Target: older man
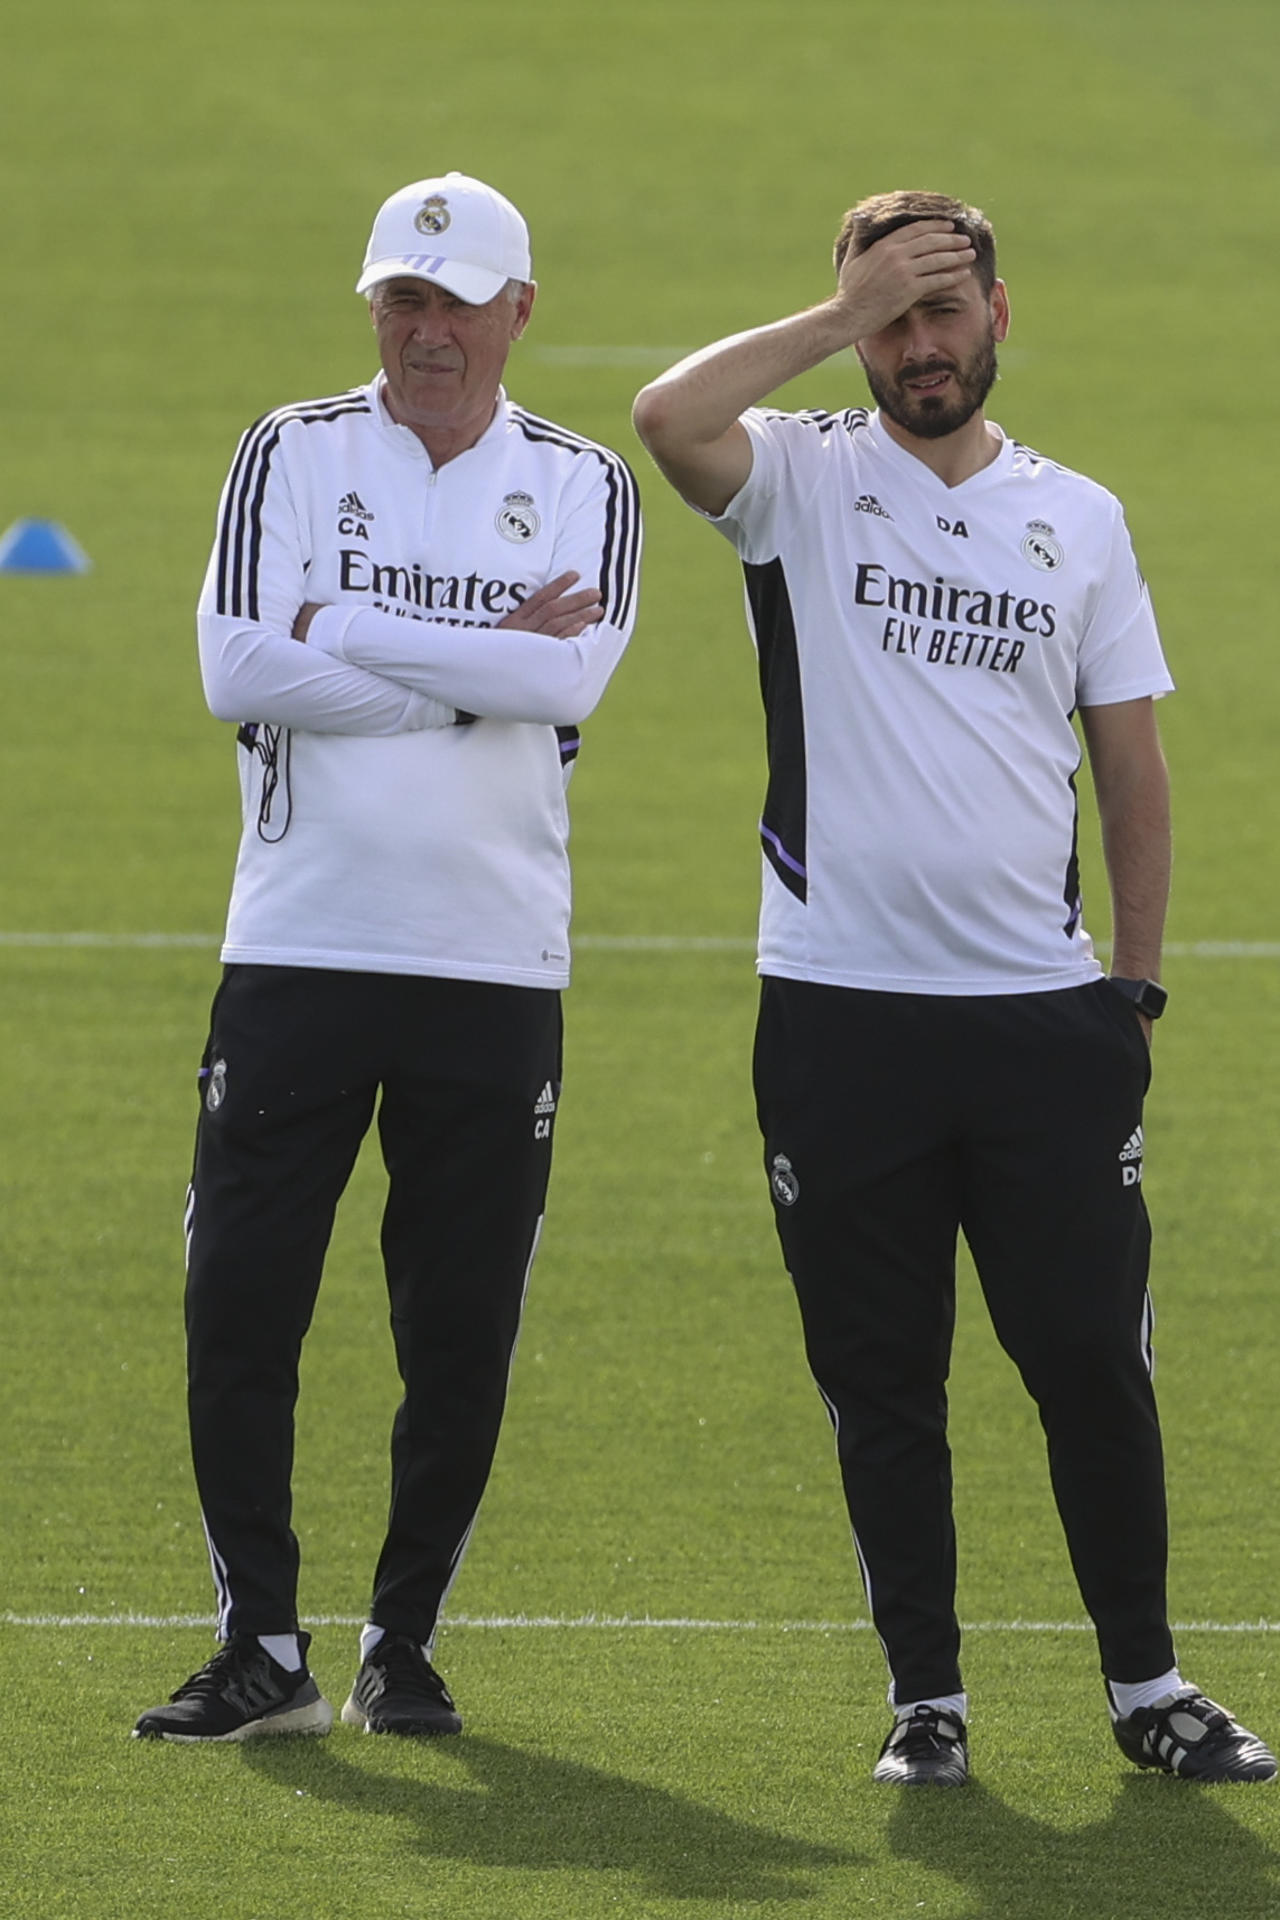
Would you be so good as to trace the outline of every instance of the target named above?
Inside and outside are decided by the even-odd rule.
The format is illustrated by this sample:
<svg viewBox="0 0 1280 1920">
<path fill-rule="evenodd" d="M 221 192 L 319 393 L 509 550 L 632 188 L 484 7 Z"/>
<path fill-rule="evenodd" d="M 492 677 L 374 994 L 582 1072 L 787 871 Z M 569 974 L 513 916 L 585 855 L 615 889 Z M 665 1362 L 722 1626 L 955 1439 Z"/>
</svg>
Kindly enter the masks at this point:
<svg viewBox="0 0 1280 1920">
<path fill-rule="evenodd" d="M 502 194 L 456 172 L 404 187 L 379 209 L 356 291 L 367 298 L 383 364 L 368 386 L 274 410 L 245 433 L 227 480 L 197 622 L 206 695 L 216 716 L 237 722 L 244 824 L 207 1047 L 188 1215 L 189 1406 L 194 1464 L 217 1592 L 219 1652 L 164 1705 L 142 1715 L 136 1734 L 191 1742 L 327 1730 L 333 1716 L 307 1669 L 290 1490 L 297 1366 L 338 1201 L 375 1110 L 389 1185 L 381 1237 L 403 1393 L 392 1431 L 390 1517 L 345 1720 L 375 1733 L 456 1733 L 462 1722 L 430 1658 L 440 1610 L 465 1548 L 492 1463 L 527 1280 L 541 1227 L 561 1078 L 561 991 L 569 977 L 566 788 L 582 720 L 594 709 L 625 647 L 634 617 L 641 528 L 634 480 L 616 453 L 513 405 L 500 385 L 509 351 L 526 327 L 535 299 L 526 223 Z"/>
<path fill-rule="evenodd" d="M 1118 502 L 1101 487 L 1014 442 L 984 416 L 1010 314 L 990 224 L 979 210 L 937 193 L 881 194 L 849 210 L 836 241 L 837 290 L 809 310 L 711 346 L 666 373 L 637 399 L 637 427 L 672 484 L 731 539 L 744 566 L 768 722 L 756 1086 L 776 1226 L 800 1302 L 809 1360 L 836 1427 L 840 1466 L 871 1608 L 890 1665 L 893 1720 L 874 1774 L 882 1783 L 958 1785 L 967 1777 L 967 1698 L 961 1682 L 946 1398 L 959 1230 L 971 1247 L 996 1329 L 1038 1405 L 1072 1562 L 1097 1634 L 1115 1736 L 1136 1763 L 1204 1781 L 1269 1779 L 1277 1769 L 1268 1748 L 1179 1675 L 1165 1605 L 1166 1522 L 1160 1433 L 1151 1385 L 1142 1115 L 1152 1025 L 1168 997 L 1157 981 L 1169 874 L 1168 784 L 1152 703 L 1172 685 Z M 1105 978 L 1082 922 L 1076 851 L 1077 709 L 1098 802 L 1113 905 L 1113 972 Z M 878 407 L 790 415 L 758 404 L 786 380 L 854 347 Z"/>
</svg>

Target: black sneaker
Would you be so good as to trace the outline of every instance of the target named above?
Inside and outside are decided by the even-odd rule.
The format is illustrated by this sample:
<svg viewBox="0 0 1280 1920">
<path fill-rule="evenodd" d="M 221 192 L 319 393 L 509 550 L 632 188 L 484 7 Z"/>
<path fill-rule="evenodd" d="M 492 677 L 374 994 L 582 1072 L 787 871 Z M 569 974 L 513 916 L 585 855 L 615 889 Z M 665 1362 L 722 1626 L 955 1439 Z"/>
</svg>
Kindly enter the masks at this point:
<svg viewBox="0 0 1280 1920">
<path fill-rule="evenodd" d="M 1179 1696 L 1113 1721 L 1114 1736 L 1126 1757 L 1141 1767 L 1159 1769 L 1169 1774 L 1206 1783 L 1268 1781 L 1277 1775 L 1277 1761 L 1269 1748 L 1218 1705 L 1198 1691 Z"/>
<path fill-rule="evenodd" d="M 341 1714 L 342 1721 L 371 1733 L 390 1733 L 405 1736 L 437 1736 L 461 1733 L 462 1721 L 443 1681 L 429 1663 L 419 1643 L 408 1636 L 386 1633 L 361 1665 Z"/>
<path fill-rule="evenodd" d="M 968 1775 L 967 1733 L 964 1722 L 950 1712 L 921 1704 L 910 1713 L 896 1720 L 886 1739 L 872 1777 L 876 1782 L 910 1786 L 924 1785 L 957 1786 L 964 1784 Z"/>
<path fill-rule="evenodd" d="M 172 1695 L 169 1703 L 144 1712 L 133 1730 L 133 1737 L 166 1739 L 175 1742 L 238 1741 L 270 1734 L 326 1734 L 332 1725 L 332 1711 L 305 1666 L 293 1673 L 278 1664 L 252 1635 L 235 1635 Z M 304 1661 L 310 1638 L 305 1632 L 298 1637 Z"/>
</svg>

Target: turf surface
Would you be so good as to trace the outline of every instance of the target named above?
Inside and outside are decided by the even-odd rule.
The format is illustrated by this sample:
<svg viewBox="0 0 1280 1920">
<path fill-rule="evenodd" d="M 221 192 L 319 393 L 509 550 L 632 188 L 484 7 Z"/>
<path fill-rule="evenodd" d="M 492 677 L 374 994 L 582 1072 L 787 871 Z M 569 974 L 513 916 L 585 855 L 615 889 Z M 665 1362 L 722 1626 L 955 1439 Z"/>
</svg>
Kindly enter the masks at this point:
<svg viewBox="0 0 1280 1920">
<path fill-rule="evenodd" d="M 4 1460 L 0 1912 L 99 1920 L 158 1914 L 588 1920 L 617 1916 L 1264 1916 L 1280 1905 L 1280 1801 L 1270 1790 L 1193 1791 L 1131 1771 L 1113 1748 L 1047 1488 L 1037 1428 L 964 1273 L 952 1403 L 976 1782 L 967 1794 L 906 1803 L 865 1778 L 884 1726 L 880 1655 L 863 1615 L 822 1412 L 807 1379 L 759 1173 L 746 1073 L 754 987 L 746 946 L 677 951 L 591 944 L 658 934 L 750 942 L 761 732 L 732 556 L 658 485 L 626 426 L 633 389 L 679 350 L 822 296 L 831 231 L 849 200 L 889 184 L 944 185 L 986 206 L 997 223 L 1015 322 L 993 413 L 1021 438 L 1093 473 L 1124 496 L 1181 690 L 1162 716 L 1174 773 L 1178 848 L 1169 985 L 1147 1132 L 1177 1620 L 1229 1627 L 1277 1617 L 1276 1410 L 1280 957 L 1185 952 L 1202 942 L 1279 943 L 1272 552 L 1279 499 L 1269 402 L 1280 35 L 1271 6 L 990 0 L 893 12 L 861 1 L 531 10 L 485 0 L 446 18 L 391 0 L 382 7 L 20 3 L 7 10 L 0 80 L 0 224 L 16 290 L 6 312 L 0 529 L 23 513 L 62 519 L 96 561 L 82 580 L 0 579 L 6 851 L 0 866 L 0 933 L 209 935 L 193 948 L 0 946 L 0 1458 Z M 518 399 L 632 455 L 651 525 L 641 625 L 574 777 L 578 955 L 553 1196 L 497 1467 L 440 1652 L 469 1722 L 463 1741 L 424 1750 L 355 1736 L 203 1753 L 129 1743 L 131 1720 L 206 1656 L 206 1629 L 84 1621 L 201 1616 L 210 1605 L 181 1419 L 180 1222 L 198 1058 L 236 829 L 231 740 L 202 710 L 190 626 L 219 484 L 239 429 L 267 406 L 366 379 L 374 357 L 353 284 L 372 207 L 401 181 L 453 164 L 494 179 L 529 213 L 542 296 L 509 378 Z M 296 1494 L 309 1617 L 360 1617 L 385 1502 L 385 1436 L 395 1393 L 374 1244 L 380 1178 L 366 1159 L 351 1187 L 305 1362 Z M 1276 1633 L 1182 1632 L 1184 1667 L 1272 1738 L 1280 1736 Z M 316 1626 L 315 1669 L 336 1704 L 350 1681 L 354 1629 Z M 796 405 L 862 398 L 852 368 L 833 364 L 795 386 Z M 742 1622 L 738 1627 L 467 1626 L 482 1619 Z M 1106 935 L 1097 857 L 1086 850 L 1088 920 Z"/>
</svg>

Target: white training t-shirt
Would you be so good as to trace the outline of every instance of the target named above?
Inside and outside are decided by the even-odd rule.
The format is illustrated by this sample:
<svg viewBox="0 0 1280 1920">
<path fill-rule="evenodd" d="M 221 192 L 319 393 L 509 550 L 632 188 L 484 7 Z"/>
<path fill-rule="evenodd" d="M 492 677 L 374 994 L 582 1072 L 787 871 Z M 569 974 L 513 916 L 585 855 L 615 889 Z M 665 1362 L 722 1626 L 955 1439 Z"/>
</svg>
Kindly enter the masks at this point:
<svg viewBox="0 0 1280 1920">
<path fill-rule="evenodd" d="M 1173 686 L 1118 501 L 1100 486 L 1004 438 L 993 463 L 954 489 L 888 436 L 876 412 L 793 414 L 755 408 L 742 417 L 753 446 L 753 471 L 717 524 L 741 555 L 765 701 L 769 776 L 761 829 L 764 864 L 758 967 L 763 974 L 876 990 L 968 995 L 1071 987 L 1101 972 L 1082 922 L 1077 869 L 1075 777 L 1082 755 L 1070 718 L 1075 709 L 1166 693 Z"/>
<path fill-rule="evenodd" d="M 198 626 L 206 695 L 215 714 L 240 722 L 243 823 L 223 960 L 448 977 L 555 988 L 568 982 L 570 892 L 565 774 L 578 748 L 577 724 L 593 709 L 625 647 L 634 619 L 641 532 L 636 483 L 617 454 L 514 406 L 500 393 L 493 420 L 477 444 L 436 470 L 418 438 L 386 413 L 381 375 L 367 387 L 270 412 L 244 435 L 220 503 L 218 534 L 200 602 Z M 537 587 L 570 568 L 602 592 L 605 618 L 574 641 L 494 626 Z M 290 636 L 302 603 L 323 602 L 302 645 Z"/>
</svg>

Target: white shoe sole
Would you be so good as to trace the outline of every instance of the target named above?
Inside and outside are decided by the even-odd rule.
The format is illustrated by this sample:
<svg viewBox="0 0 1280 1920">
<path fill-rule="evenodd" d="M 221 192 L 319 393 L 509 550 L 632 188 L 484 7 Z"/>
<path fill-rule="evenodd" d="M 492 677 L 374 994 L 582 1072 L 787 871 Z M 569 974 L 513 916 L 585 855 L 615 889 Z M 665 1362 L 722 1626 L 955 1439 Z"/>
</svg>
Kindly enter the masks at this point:
<svg viewBox="0 0 1280 1920">
<path fill-rule="evenodd" d="M 189 1744 L 235 1743 L 275 1735 L 305 1735 L 320 1736 L 328 1734 L 333 1722 L 333 1711 L 328 1702 L 321 1697 L 305 1705 L 284 1709 L 248 1722 L 240 1728 L 218 1735 L 161 1731 L 158 1737 L 170 1743 Z M 135 1728 L 133 1737 L 142 1738 Z"/>
</svg>

